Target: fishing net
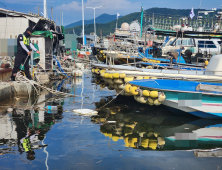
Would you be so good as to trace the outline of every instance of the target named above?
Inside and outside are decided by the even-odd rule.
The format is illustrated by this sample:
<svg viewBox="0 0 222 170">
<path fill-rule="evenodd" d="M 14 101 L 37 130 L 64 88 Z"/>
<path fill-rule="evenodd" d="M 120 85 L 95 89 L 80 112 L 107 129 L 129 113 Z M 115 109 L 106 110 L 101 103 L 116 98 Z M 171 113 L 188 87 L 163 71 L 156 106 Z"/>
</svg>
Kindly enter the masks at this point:
<svg viewBox="0 0 222 170">
<path fill-rule="evenodd" d="M 36 31 L 31 34 L 33 35 L 41 35 L 45 37 L 51 37 L 49 38 L 53 39 L 53 35 L 52 32 L 48 31 Z"/>
</svg>

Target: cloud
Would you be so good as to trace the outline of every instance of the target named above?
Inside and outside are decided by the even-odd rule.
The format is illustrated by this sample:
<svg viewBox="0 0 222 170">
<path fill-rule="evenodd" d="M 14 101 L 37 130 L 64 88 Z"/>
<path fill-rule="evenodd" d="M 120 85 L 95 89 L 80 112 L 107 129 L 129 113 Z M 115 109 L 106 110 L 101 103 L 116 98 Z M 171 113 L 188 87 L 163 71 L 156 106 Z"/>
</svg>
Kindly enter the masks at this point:
<svg viewBox="0 0 222 170">
<path fill-rule="evenodd" d="M 103 13 L 116 14 L 114 13 L 118 12 L 122 15 L 127 13 L 127 14 L 131 12 L 138 11 L 136 10 L 140 11 L 141 3 L 137 2 L 132 2 L 125 0 L 87 0 L 84 4 L 85 7 L 94 7 L 104 5 L 106 6 L 97 10 L 96 11 L 97 15 L 99 12 L 100 14 Z M 81 2 L 73 1 L 71 2 L 66 4 L 64 3 L 61 5 L 56 7 L 55 9 L 65 11 L 70 11 L 74 12 L 73 10 L 77 11 L 81 11 L 82 9 L 82 4 Z M 91 10 L 89 9 L 85 9 L 86 13 Z M 93 12 L 88 12 L 91 13 Z"/>
</svg>

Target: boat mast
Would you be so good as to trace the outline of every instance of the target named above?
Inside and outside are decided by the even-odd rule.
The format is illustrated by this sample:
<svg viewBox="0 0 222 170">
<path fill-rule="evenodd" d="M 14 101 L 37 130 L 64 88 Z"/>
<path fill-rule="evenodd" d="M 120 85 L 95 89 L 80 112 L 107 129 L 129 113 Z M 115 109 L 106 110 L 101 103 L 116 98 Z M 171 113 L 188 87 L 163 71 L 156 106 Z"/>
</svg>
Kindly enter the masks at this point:
<svg viewBox="0 0 222 170">
<path fill-rule="evenodd" d="M 142 31 L 143 19 L 143 5 L 142 3 L 141 12 L 141 25 L 140 38 L 142 37 Z"/>
</svg>

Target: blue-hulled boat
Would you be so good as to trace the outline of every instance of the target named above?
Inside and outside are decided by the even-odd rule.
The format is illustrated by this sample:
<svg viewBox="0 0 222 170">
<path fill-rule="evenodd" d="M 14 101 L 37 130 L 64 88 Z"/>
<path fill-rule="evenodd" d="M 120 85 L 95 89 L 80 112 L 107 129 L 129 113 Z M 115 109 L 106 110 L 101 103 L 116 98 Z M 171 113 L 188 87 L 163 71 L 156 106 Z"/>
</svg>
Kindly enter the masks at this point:
<svg viewBox="0 0 222 170">
<path fill-rule="evenodd" d="M 222 83 L 213 83 L 203 82 L 189 81 L 173 80 L 159 79 L 156 80 L 141 80 L 131 81 L 130 84 L 143 88 L 150 90 L 154 90 L 164 92 L 166 99 L 161 103 L 163 104 L 177 109 L 182 110 L 199 117 L 204 118 L 222 118 Z"/>
</svg>

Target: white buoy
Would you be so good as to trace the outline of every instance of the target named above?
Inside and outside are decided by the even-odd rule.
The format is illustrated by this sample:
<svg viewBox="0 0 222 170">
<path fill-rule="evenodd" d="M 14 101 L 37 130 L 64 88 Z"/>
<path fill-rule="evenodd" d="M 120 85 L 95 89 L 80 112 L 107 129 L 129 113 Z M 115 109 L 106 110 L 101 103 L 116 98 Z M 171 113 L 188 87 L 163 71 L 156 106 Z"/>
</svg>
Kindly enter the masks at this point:
<svg viewBox="0 0 222 170">
<path fill-rule="evenodd" d="M 75 109 L 77 110 L 73 110 L 73 112 L 83 116 L 91 116 L 99 114 L 98 113 L 98 112 L 93 110 L 87 109 Z"/>
<path fill-rule="evenodd" d="M 12 112 L 14 110 L 12 108 L 8 108 L 7 111 L 8 112 Z"/>
</svg>

